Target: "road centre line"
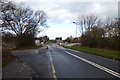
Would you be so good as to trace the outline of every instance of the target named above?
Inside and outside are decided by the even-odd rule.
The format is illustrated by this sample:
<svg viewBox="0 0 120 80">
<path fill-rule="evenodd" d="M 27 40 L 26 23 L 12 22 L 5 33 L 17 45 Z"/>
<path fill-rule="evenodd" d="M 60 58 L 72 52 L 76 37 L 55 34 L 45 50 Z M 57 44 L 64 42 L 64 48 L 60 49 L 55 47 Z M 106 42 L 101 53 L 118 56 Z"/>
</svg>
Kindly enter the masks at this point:
<svg viewBox="0 0 120 80">
<path fill-rule="evenodd" d="M 98 64 L 94 62 L 88 60 L 84 58 L 78 56 L 67 51 L 65 51 L 66 53 L 70 55 L 83 61 L 93 66 L 102 70 L 106 72 L 119 78 L 120 78 L 120 73 L 118 73 L 112 70 Z"/>
</svg>

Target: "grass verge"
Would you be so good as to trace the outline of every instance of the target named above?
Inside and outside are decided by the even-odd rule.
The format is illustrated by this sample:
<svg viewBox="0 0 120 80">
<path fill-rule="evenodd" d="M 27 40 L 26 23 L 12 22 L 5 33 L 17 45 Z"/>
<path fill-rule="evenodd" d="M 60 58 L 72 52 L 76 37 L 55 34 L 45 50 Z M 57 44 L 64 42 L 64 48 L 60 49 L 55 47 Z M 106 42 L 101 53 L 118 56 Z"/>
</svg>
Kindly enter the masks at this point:
<svg viewBox="0 0 120 80">
<path fill-rule="evenodd" d="M 96 55 L 108 58 L 110 58 L 115 60 L 119 60 L 120 62 L 120 51 L 114 51 L 102 49 L 95 48 L 91 48 L 79 46 L 63 46 L 66 48 L 72 49 L 84 52 Z"/>
</svg>

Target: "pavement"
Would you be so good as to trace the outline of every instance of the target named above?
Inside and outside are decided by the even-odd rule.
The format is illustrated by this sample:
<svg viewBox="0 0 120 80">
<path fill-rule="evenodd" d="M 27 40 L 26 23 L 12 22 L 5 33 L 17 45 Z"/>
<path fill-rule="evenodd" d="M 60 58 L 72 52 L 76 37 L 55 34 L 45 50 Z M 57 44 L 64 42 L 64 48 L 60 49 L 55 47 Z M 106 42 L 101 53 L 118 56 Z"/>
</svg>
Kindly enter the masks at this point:
<svg viewBox="0 0 120 80">
<path fill-rule="evenodd" d="M 31 79 L 36 78 L 51 78 L 52 76 L 51 67 L 51 63 L 49 59 L 49 55 L 47 53 L 47 49 L 45 47 L 38 49 L 24 50 L 20 50 L 12 51 L 11 54 L 17 58 L 17 60 L 12 62 L 13 63 L 8 64 L 7 66 L 3 68 L 2 73 L 2 77 L 5 78 L 27 78 Z"/>
<path fill-rule="evenodd" d="M 3 80 L 5 78 L 27 78 L 32 79 L 34 77 L 34 73 L 35 73 L 33 69 L 28 65 L 24 63 L 17 60 L 13 61 L 13 62 L 9 64 L 5 67 L 2 69 L 2 76 Z"/>
</svg>

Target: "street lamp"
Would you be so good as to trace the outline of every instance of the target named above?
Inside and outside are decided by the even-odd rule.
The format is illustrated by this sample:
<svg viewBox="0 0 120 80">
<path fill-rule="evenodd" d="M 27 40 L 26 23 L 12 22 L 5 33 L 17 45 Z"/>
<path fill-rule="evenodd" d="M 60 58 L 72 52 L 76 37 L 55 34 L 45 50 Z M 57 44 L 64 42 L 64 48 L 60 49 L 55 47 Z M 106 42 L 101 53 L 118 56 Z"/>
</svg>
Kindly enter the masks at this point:
<svg viewBox="0 0 120 80">
<path fill-rule="evenodd" d="M 76 38 L 77 36 L 77 23 L 75 22 L 72 23 L 75 24 L 76 24 Z"/>
</svg>

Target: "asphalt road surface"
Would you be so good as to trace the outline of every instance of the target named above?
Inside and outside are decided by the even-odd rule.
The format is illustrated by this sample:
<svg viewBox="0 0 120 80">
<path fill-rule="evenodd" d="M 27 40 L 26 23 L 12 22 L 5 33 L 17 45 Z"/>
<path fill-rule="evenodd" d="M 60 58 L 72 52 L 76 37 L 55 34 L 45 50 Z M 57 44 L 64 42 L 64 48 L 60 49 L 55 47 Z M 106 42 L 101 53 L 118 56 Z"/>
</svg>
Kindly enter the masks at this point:
<svg viewBox="0 0 120 80">
<path fill-rule="evenodd" d="M 13 55 L 17 57 L 20 61 L 24 62 L 31 66 L 31 68 L 35 71 L 38 78 L 52 78 L 50 77 L 57 78 L 118 78 L 118 77 L 120 78 L 119 68 L 120 62 L 98 56 L 93 55 L 86 53 L 81 52 L 69 49 L 64 48 L 55 44 L 49 44 L 48 47 L 48 49 L 43 48 L 36 50 L 32 50 L 18 51 L 12 52 L 14 53 Z"/>
<path fill-rule="evenodd" d="M 98 56 L 93 55 L 86 53 L 81 52 L 69 49 L 64 48 L 59 46 L 55 44 L 50 44 L 52 45 L 49 45 L 50 54 L 52 57 L 53 64 L 54 70 L 53 69 L 54 73 L 54 77 L 57 78 L 115 78 L 119 77 L 120 79 L 119 68 L 120 62 L 105 58 Z"/>
</svg>

